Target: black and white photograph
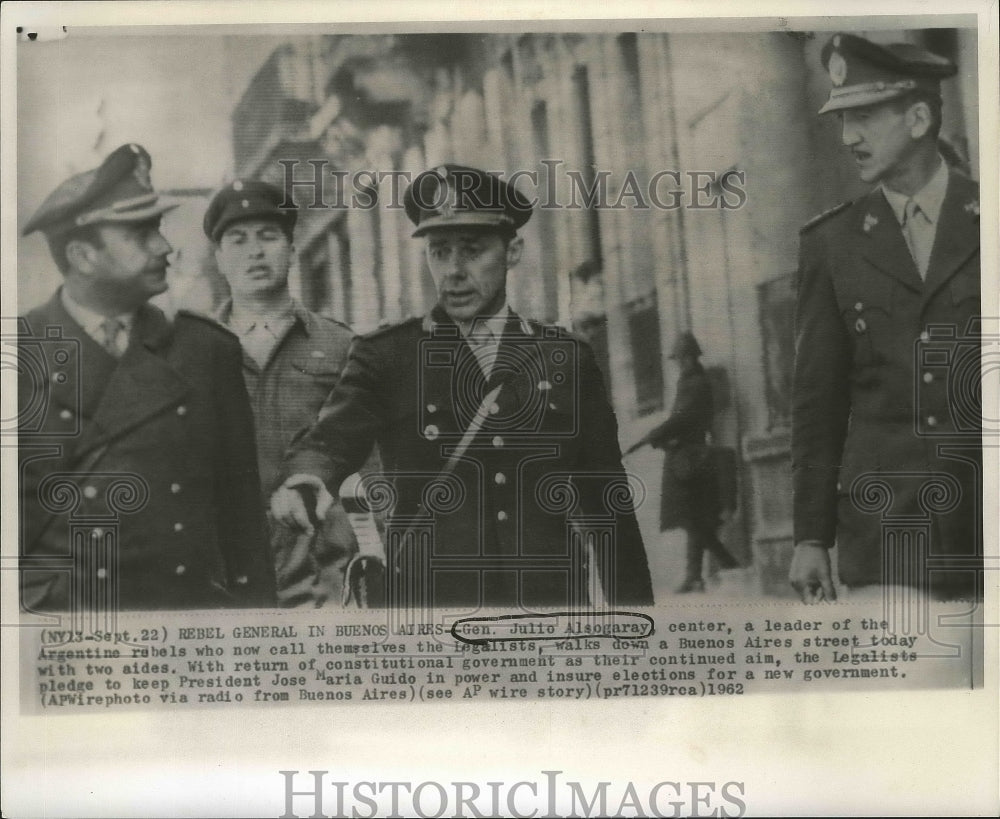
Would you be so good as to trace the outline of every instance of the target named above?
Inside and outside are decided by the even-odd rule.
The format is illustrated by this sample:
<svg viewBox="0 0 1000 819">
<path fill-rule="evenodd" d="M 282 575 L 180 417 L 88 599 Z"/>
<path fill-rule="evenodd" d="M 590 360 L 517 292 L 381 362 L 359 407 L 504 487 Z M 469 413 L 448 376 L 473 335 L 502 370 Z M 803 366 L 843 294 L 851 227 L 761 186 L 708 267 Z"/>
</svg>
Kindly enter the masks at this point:
<svg viewBox="0 0 1000 819">
<path fill-rule="evenodd" d="M 996 811 L 998 527 L 996 497 L 1000 307 L 997 303 L 997 40 L 987 5 L 829 10 L 787 1 L 778 12 L 675 7 L 475 9 L 411 2 L 377 10 L 354 3 L 213 3 L 6 4 L 3 10 L 3 581 L 5 816 L 204 815 L 357 816 L 992 814 Z"/>
</svg>

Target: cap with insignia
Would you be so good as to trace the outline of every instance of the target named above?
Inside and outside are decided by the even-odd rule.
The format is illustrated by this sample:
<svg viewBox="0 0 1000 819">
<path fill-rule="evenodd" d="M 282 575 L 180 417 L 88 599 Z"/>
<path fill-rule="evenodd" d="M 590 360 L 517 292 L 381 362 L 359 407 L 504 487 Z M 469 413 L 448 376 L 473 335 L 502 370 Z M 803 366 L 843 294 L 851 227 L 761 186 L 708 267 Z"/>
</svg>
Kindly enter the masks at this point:
<svg viewBox="0 0 1000 819">
<path fill-rule="evenodd" d="M 237 179 L 217 192 L 210 203 L 203 220 L 203 231 L 213 241 L 218 242 L 226 228 L 238 221 L 250 219 L 267 219 L 279 223 L 286 234 L 291 239 L 298 213 L 296 207 L 281 208 L 286 198 L 280 189 L 263 181 L 251 179 Z"/>
<path fill-rule="evenodd" d="M 852 34 L 838 33 L 829 40 L 821 52 L 821 59 L 830 76 L 833 86 L 828 100 L 818 114 L 881 103 L 918 90 L 940 95 L 940 80 L 954 75 L 958 69 L 951 61 L 909 43 L 893 43 L 882 46 Z"/>
<path fill-rule="evenodd" d="M 131 222 L 142 221 L 164 213 L 176 207 L 179 203 L 160 196 L 153 189 L 150 178 L 151 157 L 141 145 L 130 143 L 120 147 L 110 154 L 98 168 L 75 175 L 61 184 L 50 194 L 23 228 L 23 236 L 39 230 L 48 235 L 64 234 L 76 227 L 105 222 Z"/>
<path fill-rule="evenodd" d="M 416 226 L 413 236 L 418 237 L 438 228 L 481 228 L 513 233 L 528 221 L 532 211 L 530 202 L 511 185 L 496 175 L 471 167 L 452 164 L 446 164 L 419 174 L 404 193 L 403 203 L 407 216 Z"/>
</svg>

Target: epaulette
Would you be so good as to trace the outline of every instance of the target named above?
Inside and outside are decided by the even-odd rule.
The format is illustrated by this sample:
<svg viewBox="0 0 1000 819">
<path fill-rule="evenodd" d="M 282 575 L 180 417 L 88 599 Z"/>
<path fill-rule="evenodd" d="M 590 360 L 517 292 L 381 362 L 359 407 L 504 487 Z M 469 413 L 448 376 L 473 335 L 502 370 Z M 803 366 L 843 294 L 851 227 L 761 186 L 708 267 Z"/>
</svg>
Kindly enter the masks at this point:
<svg viewBox="0 0 1000 819">
<path fill-rule="evenodd" d="M 175 315 L 175 319 L 185 318 L 192 319 L 209 326 L 230 336 L 238 340 L 239 338 L 235 332 L 212 316 L 195 310 L 184 308 L 180 308 Z"/>
<path fill-rule="evenodd" d="M 321 314 L 317 314 L 319 318 L 328 323 L 340 328 L 348 331 L 354 334 L 353 328 L 349 325 L 341 321 L 326 315 Z"/>
<path fill-rule="evenodd" d="M 414 316 L 395 323 L 387 323 L 369 332 L 360 334 L 360 337 L 366 339 L 372 339 L 392 333 L 410 325 L 421 322 L 421 317 Z"/>
<path fill-rule="evenodd" d="M 800 233 L 806 232 L 852 205 L 854 200 L 848 200 L 833 207 L 815 216 L 800 228 Z"/>
</svg>

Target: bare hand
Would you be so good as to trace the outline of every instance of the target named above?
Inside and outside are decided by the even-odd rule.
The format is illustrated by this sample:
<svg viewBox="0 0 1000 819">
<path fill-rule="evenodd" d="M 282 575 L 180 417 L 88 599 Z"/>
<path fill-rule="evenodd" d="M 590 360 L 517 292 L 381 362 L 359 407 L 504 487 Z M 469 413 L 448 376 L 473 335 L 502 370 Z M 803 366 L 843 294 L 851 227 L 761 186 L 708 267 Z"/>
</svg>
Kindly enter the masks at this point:
<svg viewBox="0 0 1000 819">
<path fill-rule="evenodd" d="M 799 594 L 800 598 L 806 603 L 831 602 L 837 599 L 836 591 L 832 582 L 829 552 L 821 543 L 804 542 L 796 544 L 789 572 L 789 581 Z"/>
<path fill-rule="evenodd" d="M 314 530 L 314 521 L 322 522 L 333 502 L 333 498 L 319 478 L 308 475 L 296 475 L 288 479 L 271 497 L 271 511 L 274 518 L 285 525 L 307 531 Z"/>
</svg>

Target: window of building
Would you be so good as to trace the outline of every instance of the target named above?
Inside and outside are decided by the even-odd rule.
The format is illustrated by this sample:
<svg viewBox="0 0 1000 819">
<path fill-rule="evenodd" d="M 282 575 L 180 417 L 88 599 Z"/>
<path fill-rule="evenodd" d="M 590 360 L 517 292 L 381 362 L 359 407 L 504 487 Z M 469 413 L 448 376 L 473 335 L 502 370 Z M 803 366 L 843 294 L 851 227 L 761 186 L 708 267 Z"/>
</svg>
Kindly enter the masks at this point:
<svg viewBox="0 0 1000 819">
<path fill-rule="evenodd" d="M 630 301 L 625 304 L 634 375 L 636 400 L 636 415 L 640 417 L 664 409 L 664 383 L 661 350 L 660 323 L 655 290 L 647 295 Z"/>
<path fill-rule="evenodd" d="M 794 272 L 777 277 L 758 286 L 758 295 L 762 338 L 764 350 L 764 368 L 769 431 L 790 425 L 792 382 L 794 364 L 794 317 L 795 301 Z"/>
</svg>

